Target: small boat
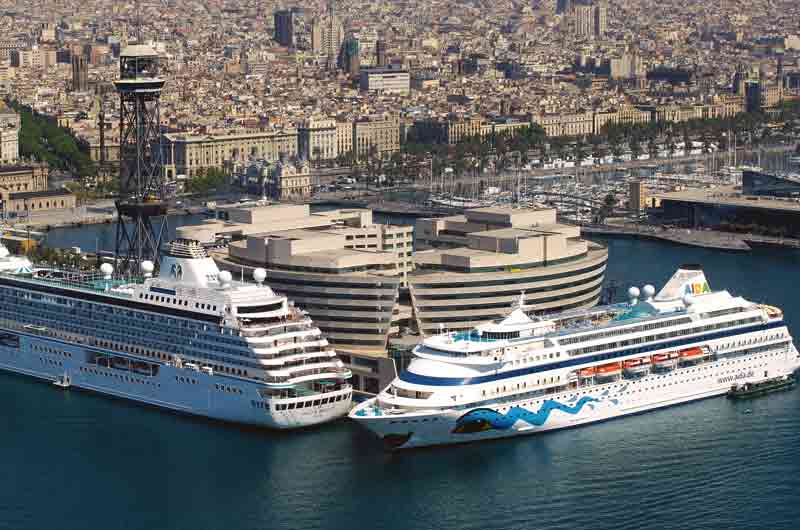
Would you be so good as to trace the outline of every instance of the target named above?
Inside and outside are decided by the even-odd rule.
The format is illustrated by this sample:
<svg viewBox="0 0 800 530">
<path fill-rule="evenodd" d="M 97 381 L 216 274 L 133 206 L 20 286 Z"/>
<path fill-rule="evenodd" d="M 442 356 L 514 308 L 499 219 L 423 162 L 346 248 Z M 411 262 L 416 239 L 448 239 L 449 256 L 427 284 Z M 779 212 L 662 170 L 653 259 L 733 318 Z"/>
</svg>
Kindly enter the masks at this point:
<svg viewBox="0 0 800 530">
<path fill-rule="evenodd" d="M 682 361 L 690 361 L 699 360 L 706 357 L 710 355 L 710 353 L 704 349 L 699 347 L 694 347 L 679 352 L 681 362 Z"/>
<path fill-rule="evenodd" d="M 585 368 L 580 370 L 579 373 L 580 377 L 585 378 L 596 376 L 597 370 L 595 367 L 588 367 L 590 368 Z"/>
<path fill-rule="evenodd" d="M 671 352 L 669 353 L 661 354 L 657 354 L 652 356 L 652 362 L 655 367 L 660 368 L 674 368 L 679 360 L 680 356 L 678 352 Z"/>
<path fill-rule="evenodd" d="M 623 362 L 623 368 L 626 372 L 633 373 L 642 373 L 648 371 L 650 367 L 651 363 L 651 359 L 647 357 L 641 357 L 643 358 L 629 359 Z"/>
<path fill-rule="evenodd" d="M 53 382 L 54 385 L 64 389 L 68 389 L 71 385 L 71 381 L 69 375 L 65 373 Z"/>
<path fill-rule="evenodd" d="M 738 383 L 733 385 L 727 394 L 729 398 L 746 398 L 758 396 L 777 391 L 791 388 L 795 383 L 795 377 L 790 374 L 780 377 L 758 382 L 754 382 Z"/>
<path fill-rule="evenodd" d="M 613 363 L 609 364 L 603 365 L 597 367 L 596 371 L 598 376 L 611 376 L 616 375 L 620 373 L 622 369 L 621 363 Z"/>
</svg>

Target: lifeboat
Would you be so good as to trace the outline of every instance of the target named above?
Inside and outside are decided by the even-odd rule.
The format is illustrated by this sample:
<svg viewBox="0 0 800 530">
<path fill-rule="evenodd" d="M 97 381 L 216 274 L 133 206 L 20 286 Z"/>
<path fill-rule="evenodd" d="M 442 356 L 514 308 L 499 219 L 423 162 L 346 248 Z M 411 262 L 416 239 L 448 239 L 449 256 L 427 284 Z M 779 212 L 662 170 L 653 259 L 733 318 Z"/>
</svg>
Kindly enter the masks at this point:
<svg viewBox="0 0 800 530">
<path fill-rule="evenodd" d="M 679 352 L 681 361 L 689 362 L 699 360 L 704 358 L 710 355 L 705 349 L 698 347 L 693 347 Z"/>
<path fill-rule="evenodd" d="M 594 367 L 588 367 L 590 368 L 585 368 L 580 370 L 579 372 L 579 376 L 585 378 L 592 377 L 596 375 L 596 368 Z"/>
<path fill-rule="evenodd" d="M 650 367 L 651 359 L 647 357 L 631 359 L 623 361 L 623 369 L 627 372 L 635 373 L 639 373 L 646 372 Z"/>
<path fill-rule="evenodd" d="M 597 374 L 599 376 L 612 376 L 620 373 L 622 369 L 621 363 L 610 363 L 612 364 L 601 365 L 596 368 Z"/>
<path fill-rule="evenodd" d="M 655 367 L 662 368 L 671 368 L 675 367 L 680 357 L 679 352 L 671 352 L 669 353 L 661 354 L 657 354 L 652 356 L 652 362 Z"/>
</svg>

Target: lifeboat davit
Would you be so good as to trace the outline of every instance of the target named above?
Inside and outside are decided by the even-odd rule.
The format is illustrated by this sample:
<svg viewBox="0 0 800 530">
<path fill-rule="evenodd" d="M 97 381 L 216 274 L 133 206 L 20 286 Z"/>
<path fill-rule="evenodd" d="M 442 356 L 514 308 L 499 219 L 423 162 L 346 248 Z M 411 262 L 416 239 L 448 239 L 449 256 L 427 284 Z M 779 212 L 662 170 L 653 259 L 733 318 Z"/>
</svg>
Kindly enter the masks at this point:
<svg viewBox="0 0 800 530">
<path fill-rule="evenodd" d="M 661 368 L 671 368 L 675 367 L 680 358 L 679 352 L 669 352 L 671 353 L 657 354 L 652 356 L 652 362 L 654 366 Z"/>
<path fill-rule="evenodd" d="M 596 370 L 598 376 L 610 376 L 615 375 L 620 373 L 622 369 L 621 363 L 613 363 L 609 364 L 603 365 L 597 367 Z"/>
<path fill-rule="evenodd" d="M 647 357 L 631 359 L 623 361 L 623 369 L 627 372 L 635 373 L 639 373 L 646 372 L 650 367 L 651 363 L 651 359 Z"/>
</svg>

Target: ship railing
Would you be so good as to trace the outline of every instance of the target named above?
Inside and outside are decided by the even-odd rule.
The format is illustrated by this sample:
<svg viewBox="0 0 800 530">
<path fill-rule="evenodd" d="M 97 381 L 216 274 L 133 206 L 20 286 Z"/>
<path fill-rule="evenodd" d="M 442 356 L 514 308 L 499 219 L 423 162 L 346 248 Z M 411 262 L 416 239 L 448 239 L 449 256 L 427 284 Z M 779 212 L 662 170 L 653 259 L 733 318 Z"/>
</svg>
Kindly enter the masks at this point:
<svg viewBox="0 0 800 530">
<path fill-rule="evenodd" d="M 306 325 L 301 325 L 304 323 L 298 323 L 293 325 L 289 324 L 281 324 L 280 326 L 266 329 L 251 329 L 247 327 L 242 327 L 242 336 L 246 338 L 259 338 L 283 335 L 289 333 L 297 333 L 307 331 L 312 331 L 316 329 L 310 322 Z"/>
<path fill-rule="evenodd" d="M 5 319 L 0 319 L 0 325 L 7 328 L 31 334 L 56 338 L 87 345 L 95 345 L 96 341 L 93 337 L 52 329 L 44 326 L 33 324 L 24 324 L 16 321 Z"/>
<path fill-rule="evenodd" d="M 311 369 L 298 372 L 292 372 L 291 375 L 277 376 L 264 375 L 263 380 L 268 383 L 289 383 L 293 380 L 308 376 L 325 374 L 329 374 L 334 377 L 348 377 L 351 373 L 348 369 L 328 368 L 319 368 L 317 369 Z"/>
</svg>

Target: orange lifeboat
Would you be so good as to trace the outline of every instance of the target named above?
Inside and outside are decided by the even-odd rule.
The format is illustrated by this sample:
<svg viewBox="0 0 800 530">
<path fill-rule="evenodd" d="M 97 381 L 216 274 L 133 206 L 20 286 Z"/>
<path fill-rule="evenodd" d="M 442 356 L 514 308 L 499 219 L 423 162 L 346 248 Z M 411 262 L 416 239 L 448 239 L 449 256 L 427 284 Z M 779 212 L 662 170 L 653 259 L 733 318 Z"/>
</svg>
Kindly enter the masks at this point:
<svg viewBox="0 0 800 530">
<path fill-rule="evenodd" d="M 623 361 L 623 367 L 626 369 L 649 365 L 651 361 L 647 356 L 642 358 L 630 359 Z"/>
<path fill-rule="evenodd" d="M 597 367 L 597 375 L 604 376 L 609 376 L 617 374 L 621 372 L 622 368 L 621 363 L 613 363 L 609 364 L 603 365 Z"/>
<path fill-rule="evenodd" d="M 682 350 L 680 354 L 681 359 L 694 359 L 702 357 L 706 355 L 703 349 L 699 347 L 695 347 L 690 349 Z"/>
<path fill-rule="evenodd" d="M 588 367 L 590 368 L 585 368 L 580 370 L 579 373 L 580 377 L 589 378 L 587 377 L 592 377 L 596 375 L 596 368 L 594 367 Z"/>
<path fill-rule="evenodd" d="M 670 368 L 674 367 L 677 363 L 680 357 L 679 352 L 669 352 L 671 353 L 657 354 L 652 356 L 652 362 L 654 366 L 662 368 Z"/>
<path fill-rule="evenodd" d="M 635 373 L 639 373 L 646 372 L 649 368 L 652 360 L 648 357 L 641 357 L 643 358 L 630 359 L 623 361 L 623 369 L 627 372 Z"/>
</svg>

